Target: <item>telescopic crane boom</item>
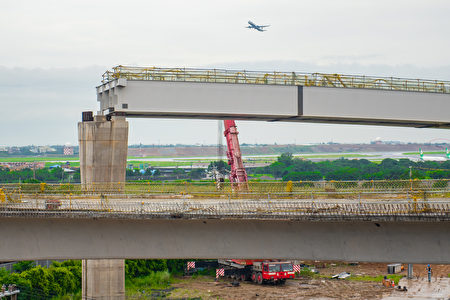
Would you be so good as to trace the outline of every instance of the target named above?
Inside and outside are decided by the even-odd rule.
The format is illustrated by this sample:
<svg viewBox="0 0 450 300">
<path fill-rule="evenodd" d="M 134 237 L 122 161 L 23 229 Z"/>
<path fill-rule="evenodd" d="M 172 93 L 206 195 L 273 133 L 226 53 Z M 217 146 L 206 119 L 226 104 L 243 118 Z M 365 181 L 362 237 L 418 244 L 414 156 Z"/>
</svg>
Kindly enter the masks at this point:
<svg viewBox="0 0 450 300">
<path fill-rule="evenodd" d="M 246 172 L 243 164 L 241 152 L 238 137 L 238 133 L 235 122 L 234 120 L 224 120 L 224 135 L 226 139 L 227 143 L 227 153 L 228 163 L 231 167 L 231 170 L 229 178 L 232 185 L 233 189 L 242 190 L 248 190 L 248 181 Z"/>
</svg>

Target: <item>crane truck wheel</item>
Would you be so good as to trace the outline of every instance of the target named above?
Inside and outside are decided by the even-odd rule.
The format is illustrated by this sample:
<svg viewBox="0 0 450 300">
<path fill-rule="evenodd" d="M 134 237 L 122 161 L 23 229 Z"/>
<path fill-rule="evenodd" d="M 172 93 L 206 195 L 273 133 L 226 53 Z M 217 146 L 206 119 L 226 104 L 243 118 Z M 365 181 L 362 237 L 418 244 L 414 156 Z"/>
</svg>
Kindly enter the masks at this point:
<svg viewBox="0 0 450 300">
<path fill-rule="evenodd" d="M 257 276 L 255 272 L 253 272 L 251 276 L 251 280 L 256 283 L 257 281 Z"/>
<path fill-rule="evenodd" d="M 247 277 L 243 272 L 240 277 L 241 282 L 242 281 L 246 281 Z"/>
<path fill-rule="evenodd" d="M 263 282 L 263 277 L 261 273 L 258 273 L 257 276 L 257 283 L 261 285 Z"/>
</svg>

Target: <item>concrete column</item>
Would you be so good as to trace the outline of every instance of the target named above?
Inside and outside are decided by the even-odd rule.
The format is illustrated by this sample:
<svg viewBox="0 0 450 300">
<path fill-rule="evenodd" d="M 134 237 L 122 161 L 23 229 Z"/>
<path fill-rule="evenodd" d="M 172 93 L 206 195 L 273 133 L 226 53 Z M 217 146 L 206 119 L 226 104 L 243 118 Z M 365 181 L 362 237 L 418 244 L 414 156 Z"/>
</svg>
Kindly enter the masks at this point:
<svg viewBox="0 0 450 300">
<path fill-rule="evenodd" d="M 112 116 L 110 120 L 101 115 L 92 118 L 92 114 L 88 114 L 85 120 L 78 123 L 80 167 L 81 173 L 81 183 L 84 189 L 88 189 L 105 190 L 105 192 L 119 192 L 123 191 L 125 182 L 127 151 L 128 145 L 128 123 L 124 117 L 120 116 Z M 82 260 L 82 299 L 104 299 L 125 300 L 125 271 L 123 259 L 101 259 L 99 260 Z M 82 118 L 85 119 L 85 113 Z"/>
<path fill-rule="evenodd" d="M 118 116 L 113 116 L 109 122 L 105 116 L 100 115 L 94 117 L 93 121 L 84 121 L 78 123 L 79 147 L 81 179 L 81 183 L 86 189 L 97 188 L 112 188 L 122 189 L 125 181 L 127 151 L 128 143 L 128 123 L 124 117 Z"/>
<path fill-rule="evenodd" d="M 125 269 L 124 259 L 99 259 L 97 260 L 82 260 L 82 299 L 106 299 L 121 300 L 125 299 L 125 279 L 124 275 Z"/>
<path fill-rule="evenodd" d="M 408 264 L 407 277 L 408 279 L 412 279 L 413 277 L 413 264 Z"/>
</svg>

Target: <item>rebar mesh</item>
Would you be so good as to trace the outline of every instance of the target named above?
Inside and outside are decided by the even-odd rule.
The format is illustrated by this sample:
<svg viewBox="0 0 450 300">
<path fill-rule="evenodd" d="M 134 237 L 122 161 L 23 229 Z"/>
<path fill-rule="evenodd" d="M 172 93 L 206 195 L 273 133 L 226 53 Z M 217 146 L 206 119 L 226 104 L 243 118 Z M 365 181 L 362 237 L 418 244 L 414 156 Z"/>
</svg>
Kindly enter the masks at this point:
<svg viewBox="0 0 450 300">
<path fill-rule="evenodd" d="M 420 217 L 431 217 L 449 221 L 450 206 L 449 202 L 423 201 L 412 201 L 370 202 L 366 201 L 362 202 L 298 201 L 289 200 L 279 201 L 260 200 L 234 201 L 194 201 L 190 200 L 178 201 L 145 201 L 134 199 L 111 199 L 93 198 L 89 199 L 69 198 L 59 198 L 59 206 L 49 209 L 48 204 L 49 199 L 35 198 L 19 203 L 0 204 L 0 216 L 6 216 L 25 217 L 29 216 L 38 217 L 61 216 L 70 217 L 92 217 L 96 216 L 116 218 L 183 218 L 187 219 L 210 218 L 278 219 L 293 219 L 305 217 L 324 218 L 331 217 L 335 219 L 341 218 L 364 217 L 392 217 L 399 216 L 415 218 Z"/>
</svg>

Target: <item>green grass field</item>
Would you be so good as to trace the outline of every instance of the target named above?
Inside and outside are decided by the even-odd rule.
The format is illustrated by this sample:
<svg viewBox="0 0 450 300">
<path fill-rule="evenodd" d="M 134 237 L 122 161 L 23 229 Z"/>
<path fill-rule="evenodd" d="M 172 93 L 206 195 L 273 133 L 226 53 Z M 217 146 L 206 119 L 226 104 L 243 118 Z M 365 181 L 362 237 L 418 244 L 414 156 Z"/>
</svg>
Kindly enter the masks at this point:
<svg viewBox="0 0 450 300">
<path fill-rule="evenodd" d="M 207 164 L 218 159 L 216 157 L 204 158 L 194 159 L 196 158 L 179 158 L 155 156 L 138 157 L 134 156 L 128 156 L 127 164 L 131 164 L 135 167 L 139 167 L 140 164 L 147 164 L 153 167 L 174 167 L 178 166 L 183 167 L 188 167 L 196 163 L 202 163 Z M 28 157 L 4 157 L 0 158 L 0 162 L 45 162 L 45 166 L 49 167 L 56 164 L 62 164 L 69 161 L 72 167 L 79 167 L 79 158 L 74 156 L 66 157 L 38 157 L 30 156 Z M 298 155 L 298 154 L 293 157 L 306 159 L 319 158 L 325 159 L 330 158 L 359 158 L 379 156 L 380 155 L 352 154 L 306 154 Z M 277 160 L 277 157 L 271 156 L 260 156 L 256 157 L 244 158 L 244 163 L 265 163 L 269 164 Z M 162 159 L 167 158 L 167 160 L 149 161 L 145 159 L 160 158 Z M 136 159 L 143 159 L 141 160 L 134 160 Z"/>
</svg>

